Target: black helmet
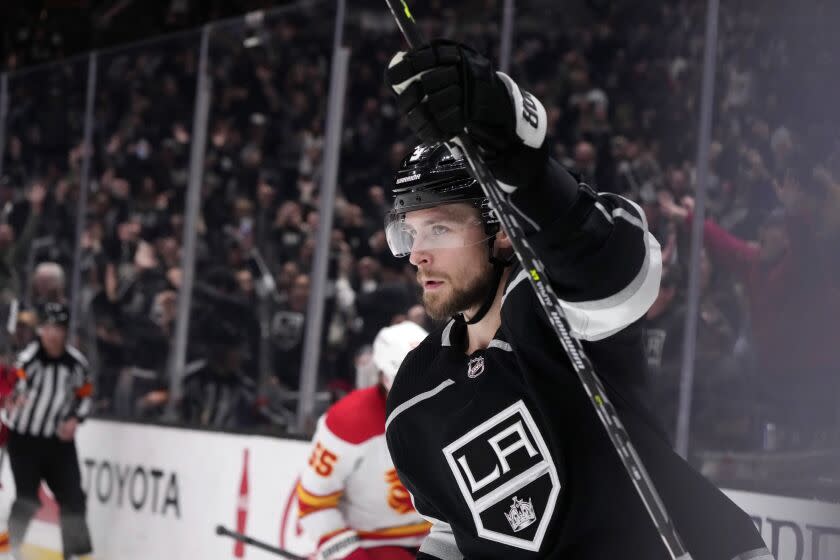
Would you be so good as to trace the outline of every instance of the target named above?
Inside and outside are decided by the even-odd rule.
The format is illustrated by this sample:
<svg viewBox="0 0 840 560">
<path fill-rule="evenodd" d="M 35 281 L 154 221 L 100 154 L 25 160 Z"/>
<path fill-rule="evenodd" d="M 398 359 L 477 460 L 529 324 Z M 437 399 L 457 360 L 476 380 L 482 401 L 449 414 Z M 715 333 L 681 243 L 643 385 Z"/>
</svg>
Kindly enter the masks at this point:
<svg viewBox="0 0 840 560">
<path fill-rule="evenodd" d="M 470 203 L 477 208 L 487 236 L 494 236 L 499 229 L 499 220 L 490 207 L 489 202 L 475 178 L 470 173 L 460 152 L 452 153 L 444 143 L 419 144 L 403 161 L 395 176 L 393 192 L 394 196 L 393 208 L 386 217 L 385 228 L 390 247 L 395 256 L 405 256 L 407 246 L 401 239 L 399 226 L 403 221 L 406 213 L 452 203 Z"/>
<path fill-rule="evenodd" d="M 61 302 L 47 302 L 38 307 L 38 316 L 40 324 L 53 324 L 65 327 L 69 325 L 69 309 L 67 305 Z"/>
</svg>

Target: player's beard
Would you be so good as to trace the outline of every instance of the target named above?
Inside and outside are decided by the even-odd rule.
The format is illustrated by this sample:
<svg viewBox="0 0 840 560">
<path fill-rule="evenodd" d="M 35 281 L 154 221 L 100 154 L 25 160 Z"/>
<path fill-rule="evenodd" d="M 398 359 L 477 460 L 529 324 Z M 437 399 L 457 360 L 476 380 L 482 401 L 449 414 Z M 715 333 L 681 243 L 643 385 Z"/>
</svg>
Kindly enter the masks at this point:
<svg viewBox="0 0 840 560">
<path fill-rule="evenodd" d="M 423 301 L 427 313 L 433 320 L 443 320 L 474 307 L 483 304 L 490 292 L 497 287 L 494 280 L 494 270 L 490 263 L 486 262 L 478 272 L 466 280 L 462 285 L 458 286 L 447 279 L 446 286 L 438 291 L 423 291 Z"/>
</svg>

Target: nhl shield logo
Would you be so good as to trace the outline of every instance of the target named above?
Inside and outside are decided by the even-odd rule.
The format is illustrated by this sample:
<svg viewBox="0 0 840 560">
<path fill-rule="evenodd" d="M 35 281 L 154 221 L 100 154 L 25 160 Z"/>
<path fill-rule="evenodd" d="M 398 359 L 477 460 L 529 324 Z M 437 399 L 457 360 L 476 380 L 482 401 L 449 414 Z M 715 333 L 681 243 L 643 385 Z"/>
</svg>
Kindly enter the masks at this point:
<svg viewBox="0 0 840 560">
<path fill-rule="evenodd" d="M 539 551 L 559 496 L 560 484 L 557 470 L 544 439 L 524 402 L 520 400 L 473 428 L 443 449 L 444 455 L 471 513 L 479 537 L 529 551 Z"/>
<path fill-rule="evenodd" d="M 473 358 L 469 361 L 467 374 L 469 378 L 475 378 L 482 374 L 485 368 L 484 358 L 482 355 L 477 357 Z"/>
</svg>

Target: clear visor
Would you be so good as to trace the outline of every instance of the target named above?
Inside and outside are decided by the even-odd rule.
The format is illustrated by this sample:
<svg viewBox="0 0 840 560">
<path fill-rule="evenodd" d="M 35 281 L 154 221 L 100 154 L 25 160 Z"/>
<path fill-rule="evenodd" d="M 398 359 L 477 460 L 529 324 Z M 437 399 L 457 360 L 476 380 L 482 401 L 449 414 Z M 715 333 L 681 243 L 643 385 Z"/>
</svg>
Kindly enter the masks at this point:
<svg viewBox="0 0 840 560">
<path fill-rule="evenodd" d="M 470 218 L 466 220 L 452 216 L 436 216 L 425 219 L 414 220 L 410 217 L 406 220 L 406 213 L 392 211 L 385 217 L 385 232 L 387 241 L 392 254 L 397 257 L 409 256 L 413 251 L 462 248 L 485 242 L 493 236 L 486 233 L 484 224 L 479 218 Z"/>
</svg>

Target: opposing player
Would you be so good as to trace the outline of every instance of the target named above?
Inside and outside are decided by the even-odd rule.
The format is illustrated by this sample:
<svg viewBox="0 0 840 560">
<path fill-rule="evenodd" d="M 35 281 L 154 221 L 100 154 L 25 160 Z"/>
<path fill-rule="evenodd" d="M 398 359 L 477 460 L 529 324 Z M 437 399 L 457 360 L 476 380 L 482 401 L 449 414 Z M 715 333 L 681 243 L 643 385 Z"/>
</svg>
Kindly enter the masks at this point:
<svg viewBox="0 0 840 560">
<path fill-rule="evenodd" d="M 354 391 L 335 404 L 319 420 L 312 444 L 312 451 L 308 466 L 303 471 L 297 490 L 300 527 L 318 543 L 317 560 L 400 560 L 413 558 L 430 525 L 417 514 L 407 492 L 398 479 L 385 444 L 385 398 L 404 356 L 427 336 L 427 332 L 414 323 L 407 321 L 382 329 L 373 343 L 373 361 L 380 373 L 380 382 L 374 386 Z"/>
<path fill-rule="evenodd" d="M 546 139 L 546 112 L 540 102 L 468 47 L 447 42 L 437 43 L 394 57 L 386 77 L 411 128 L 424 142 L 404 162 L 396 177 L 394 207 L 386 219 L 386 234 L 392 252 L 415 265 L 427 312 L 435 319 L 451 318 L 408 355 L 388 396 L 387 443 L 402 482 L 412 494 L 417 511 L 434 524 L 417 558 L 446 560 L 503 558 L 508 560 L 542 558 L 597 560 L 612 558 L 664 560 L 670 557 L 523 271 L 515 261 L 510 242 L 461 159 L 439 144 L 466 130 L 484 153 L 531 245 L 547 266 L 543 271 L 560 298 L 572 331 L 583 343 L 693 560 L 771 560 L 769 553 L 749 518 L 677 455 L 635 395 L 644 380 L 644 359 L 637 322 L 657 295 L 661 270 L 660 250 L 638 205 L 615 195 L 599 193 L 581 182 L 550 157 Z"/>
</svg>

